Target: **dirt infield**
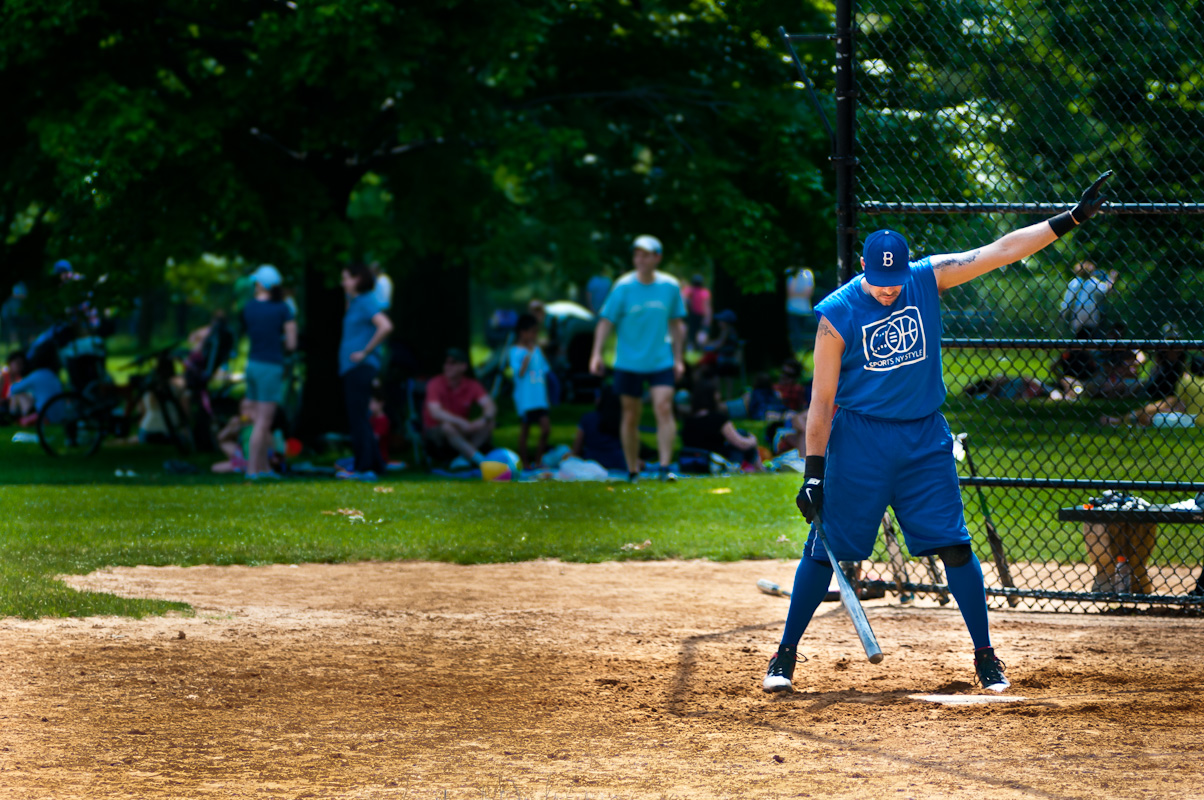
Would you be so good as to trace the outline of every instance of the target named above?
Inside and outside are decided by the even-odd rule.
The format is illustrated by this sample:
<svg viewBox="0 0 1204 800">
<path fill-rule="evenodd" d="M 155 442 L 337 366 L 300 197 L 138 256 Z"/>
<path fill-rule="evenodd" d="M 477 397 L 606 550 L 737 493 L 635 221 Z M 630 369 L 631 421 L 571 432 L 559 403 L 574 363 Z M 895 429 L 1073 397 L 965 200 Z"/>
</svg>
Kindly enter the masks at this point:
<svg viewBox="0 0 1204 800">
<path fill-rule="evenodd" d="M 847 619 L 834 603 L 824 606 L 800 648 L 811 660 L 799 668 L 794 696 L 767 697 L 758 686 L 785 614 L 785 601 L 755 591 L 760 576 L 789 583 L 791 563 L 665 562 L 585 565 L 548 562 L 466 567 L 428 563 L 119 569 L 70 580 L 77 587 L 188 601 L 197 611 L 195 618 L 0 620 L 0 797 L 424 798 L 805 797 L 1192 797 L 1204 797 L 1204 621 L 1001 612 L 992 616 L 996 643 L 1023 703 L 946 708 L 908 698 L 913 693 L 974 692 L 966 634 L 955 609 L 898 607 L 888 598 L 867 604 L 887 659 L 878 667 L 866 663 Z"/>
</svg>

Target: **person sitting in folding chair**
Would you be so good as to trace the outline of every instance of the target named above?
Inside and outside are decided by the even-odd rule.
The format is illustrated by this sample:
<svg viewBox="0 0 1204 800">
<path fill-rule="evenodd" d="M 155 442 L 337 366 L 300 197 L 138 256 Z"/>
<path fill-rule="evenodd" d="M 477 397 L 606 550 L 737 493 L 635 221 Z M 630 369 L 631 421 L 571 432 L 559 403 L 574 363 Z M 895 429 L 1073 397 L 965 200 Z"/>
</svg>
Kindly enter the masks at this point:
<svg viewBox="0 0 1204 800">
<path fill-rule="evenodd" d="M 464 350 L 450 347 L 447 352 L 442 374 L 430 380 L 427 385 L 423 413 L 424 426 L 423 437 L 426 444 L 433 451 L 452 449 L 473 465 L 478 465 L 485 460 L 481 452 L 490 441 L 496 424 L 497 407 L 491 396 L 478 381 L 468 375 L 469 359 Z M 469 419 L 473 405 L 480 406 L 481 415 L 474 419 Z"/>
</svg>

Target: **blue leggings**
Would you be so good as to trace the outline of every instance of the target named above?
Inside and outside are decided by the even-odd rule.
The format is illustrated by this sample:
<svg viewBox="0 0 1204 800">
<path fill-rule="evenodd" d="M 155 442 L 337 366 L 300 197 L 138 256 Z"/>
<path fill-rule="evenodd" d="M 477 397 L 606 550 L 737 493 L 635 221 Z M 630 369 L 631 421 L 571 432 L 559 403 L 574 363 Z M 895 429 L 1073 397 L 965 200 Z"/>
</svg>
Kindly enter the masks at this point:
<svg viewBox="0 0 1204 800">
<path fill-rule="evenodd" d="M 801 560 L 796 573 L 788 614 L 781 641 L 782 647 L 796 647 L 828 590 L 833 573 L 830 563 L 805 556 Z M 947 582 L 967 626 L 975 649 L 991 646 L 989 631 L 986 598 L 981 565 L 973 554 L 969 562 L 957 568 L 946 567 Z"/>
</svg>

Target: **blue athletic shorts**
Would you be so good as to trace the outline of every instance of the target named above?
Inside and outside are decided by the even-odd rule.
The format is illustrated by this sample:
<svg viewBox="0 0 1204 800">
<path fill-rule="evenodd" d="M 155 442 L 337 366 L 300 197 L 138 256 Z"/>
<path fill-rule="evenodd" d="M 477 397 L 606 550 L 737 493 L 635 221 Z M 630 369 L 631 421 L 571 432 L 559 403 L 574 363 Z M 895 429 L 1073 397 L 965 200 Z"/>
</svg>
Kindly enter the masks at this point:
<svg viewBox="0 0 1204 800">
<path fill-rule="evenodd" d="M 894 508 L 910 556 L 926 556 L 943 547 L 970 543 L 953 454 L 953 438 L 947 423 L 939 412 L 918 420 L 898 421 L 866 416 L 840 409 L 834 417 L 828 445 L 821 516 L 828 541 L 839 561 L 860 561 L 871 555 L 886 507 Z M 813 527 L 804 551 L 808 556 L 826 562 L 827 557 Z"/>
<path fill-rule="evenodd" d="M 643 397 L 645 384 L 652 387 L 661 386 L 673 387 L 675 383 L 675 377 L 673 367 L 655 372 L 634 372 L 618 369 L 614 369 L 614 387 L 617 394 L 639 398 Z"/>
<path fill-rule="evenodd" d="M 249 361 L 246 370 L 246 398 L 253 401 L 281 404 L 284 398 L 283 365 L 263 362 Z"/>
</svg>

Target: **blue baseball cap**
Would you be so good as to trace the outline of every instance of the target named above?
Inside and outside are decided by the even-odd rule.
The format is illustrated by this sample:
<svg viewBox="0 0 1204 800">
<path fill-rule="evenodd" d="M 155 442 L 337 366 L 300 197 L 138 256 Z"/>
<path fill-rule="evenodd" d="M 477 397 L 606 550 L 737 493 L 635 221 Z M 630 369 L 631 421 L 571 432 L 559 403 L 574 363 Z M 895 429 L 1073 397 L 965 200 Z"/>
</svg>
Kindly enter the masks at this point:
<svg viewBox="0 0 1204 800">
<path fill-rule="evenodd" d="M 278 270 L 274 266 L 265 264 L 257 268 L 251 276 L 252 280 L 268 291 L 273 288 L 282 284 L 282 278 Z"/>
<path fill-rule="evenodd" d="M 58 260 L 53 266 L 53 274 L 57 275 L 65 273 L 72 273 L 73 269 L 71 263 L 66 260 Z"/>
<path fill-rule="evenodd" d="M 909 258 L 909 249 L 905 237 L 900 233 L 887 229 L 881 229 L 869 235 L 863 247 L 864 279 L 867 284 L 877 287 L 889 287 L 905 285 L 910 277 Z"/>
</svg>

